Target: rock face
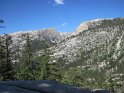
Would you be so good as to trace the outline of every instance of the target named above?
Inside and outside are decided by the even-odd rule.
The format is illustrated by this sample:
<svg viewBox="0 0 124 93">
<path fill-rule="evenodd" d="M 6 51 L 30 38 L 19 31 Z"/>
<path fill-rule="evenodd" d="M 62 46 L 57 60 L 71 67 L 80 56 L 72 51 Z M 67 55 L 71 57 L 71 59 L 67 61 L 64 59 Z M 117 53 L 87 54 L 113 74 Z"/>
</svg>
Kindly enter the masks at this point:
<svg viewBox="0 0 124 93">
<path fill-rule="evenodd" d="M 108 20 L 111 21 L 114 19 L 110 18 L 108 19 L 97 19 L 85 22 L 81 23 L 77 29 L 76 28 L 76 33 L 83 32 L 81 31 L 88 30 L 88 28 L 95 28 L 95 27 L 100 25 L 104 22 L 103 21 L 107 20 L 108 22 Z"/>
<path fill-rule="evenodd" d="M 88 89 L 83 88 L 79 88 L 63 84 L 61 84 L 55 81 L 45 80 L 43 81 L 39 80 L 37 81 L 1 81 L 0 84 L 0 93 L 109 93 L 109 91 L 105 90 L 97 90 L 93 91 Z"/>
<path fill-rule="evenodd" d="M 77 28 L 75 32 L 71 33 L 61 33 L 57 32 L 54 28 L 48 29 L 34 31 L 20 32 L 18 32 L 10 34 L 12 37 L 14 46 L 18 46 L 21 50 L 22 49 L 25 42 L 25 35 L 28 34 L 32 40 L 38 39 L 41 40 L 45 40 L 49 41 L 54 45 L 50 48 L 53 53 L 52 58 L 54 55 L 55 62 L 57 58 L 62 58 L 68 61 L 64 63 L 67 64 L 67 65 L 76 60 L 77 60 L 77 55 L 80 59 L 81 53 L 81 52 L 88 51 L 90 51 L 97 47 L 104 46 L 102 45 L 106 45 L 108 46 L 107 50 L 114 51 L 113 55 L 112 53 L 112 58 L 116 59 L 122 54 L 124 54 L 119 50 L 123 50 L 123 46 L 124 42 L 123 43 L 124 33 L 124 18 L 113 18 L 115 19 L 110 18 L 108 19 L 97 19 L 81 23 L 79 27 Z M 112 49 L 112 43 L 114 43 L 114 50 L 110 49 L 111 47 Z M 104 63 L 103 60 L 102 62 Z M 38 52 L 37 54 L 39 54 Z M 103 55 L 102 53 L 101 55 Z"/>
<path fill-rule="evenodd" d="M 124 34 L 124 18 L 118 18 L 116 19 L 98 19 L 86 22 L 84 22 L 77 28 L 75 32 L 64 40 L 59 43 L 57 47 L 54 48 L 55 51 L 54 56 L 57 57 L 63 57 L 63 56 L 67 58 L 67 60 L 72 61 L 75 59 L 76 59 L 77 55 L 80 55 L 80 50 L 86 50 L 88 51 L 94 48 L 107 43 L 114 42 L 117 40 L 118 41 L 117 46 L 119 49 L 120 43 L 118 43 L 123 41 L 122 38 Z M 116 52 L 116 49 L 115 50 Z"/>
<path fill-rule="evenodd" d="M 10 34 L 12 37 L 13 41 L 13 45 L 17 45 L 20 47 L 18 48 L 23 48 L 23 46 L 25 42 L 25 37 L 27 33 L 30 37 L 31 39 L 32 40 L 38 39 L 41 40 L 45 40 L 49 41 L 54 44 L 56 45 L 58 43 L 62 40 L 67 37 L 67 34 L 65 33 L 61 33 L 57 32 L 54 28 L 51 28 L 47 29 L 33 31 L 23 31 L 17 32 Z"/>
<path fill-rule="evenodd" d="M 18 45 L 19 48 L 22 49 L 25 42 L 25 35 L 28 34 L 29 34 L 30 38 L 33 40 L 37 39 L 42 40 L 46 40 L 51 42 L 52 44 L 53 42 L 53 47 L 49 48 L 52 50 L 53 54 L 54 57 L 58 59 L 59 58 L 63 57 L 67 60 L 73 62 L 76 58 L 78 54 L 80 57 L 80 50 L 90 50 L 96 47 L 104 44 L 107 42 L 115 42 L 115 38 L 116 39 L 118 40 L 116 49 L 114 50 L 117 51 L 120 49 L 120 45 L 122 41 L 124 32 L 124 18 L 115 18 L 113 19 L 111 18 L 107 19 L 97 19 L 81 23 L 78 28 L 77 28 L 75 32 L 71 33 L 61 33 L 57 32 L 54 28 L 39 30 L 35 31 L 19 32 L 14 33 L 10 34 L 12 37 L 13 41 L 13 45 Z M 113 55 L 116 59 L 116 57 L 118 53 L 113 54 Z"/>
</svg>

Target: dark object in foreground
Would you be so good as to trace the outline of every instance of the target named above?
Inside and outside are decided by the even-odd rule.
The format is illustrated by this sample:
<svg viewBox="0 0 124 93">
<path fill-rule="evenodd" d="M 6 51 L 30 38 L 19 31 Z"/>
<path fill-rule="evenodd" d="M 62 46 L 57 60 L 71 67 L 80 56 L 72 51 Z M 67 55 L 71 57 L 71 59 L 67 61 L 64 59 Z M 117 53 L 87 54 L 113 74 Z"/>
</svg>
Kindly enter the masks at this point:
<svg viewBox="0 0 124 93">
<path fill-rule="evenodd" d="M 0 81 L 0 93 L 109 93 L 109 91 L 105 90 L 97 90 L 93 91 L 85 88 L 79 88 L 68 85 L 62 84 L 55 81 L 47 80 L 39 80 L 35 81 Z"/>
</svg>

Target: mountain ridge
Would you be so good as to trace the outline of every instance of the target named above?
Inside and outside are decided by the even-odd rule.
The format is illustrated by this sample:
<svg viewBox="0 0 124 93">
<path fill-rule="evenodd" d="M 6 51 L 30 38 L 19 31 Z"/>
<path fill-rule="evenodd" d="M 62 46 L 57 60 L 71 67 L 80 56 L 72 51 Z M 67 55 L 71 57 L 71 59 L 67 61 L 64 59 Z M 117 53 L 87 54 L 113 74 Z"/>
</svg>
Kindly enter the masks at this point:
<svg viewBox="0 0 124 93">
<path fill-rule="evenodd" d="M 65 42 L 62 43 L 60 43 L 60 49 L 63 44 L 63 49 L 65 49 L 65 52 L 67 52 L 69 50 L 69 48 L 67 48 L 68 46 L 73 46 L 72 48 L 70 48 L 71 49 L 73 48 L 73 50 L 76 50 L 76 48 L 80 47 L 80 48 L 84 46 L 85 49 L 88 46 L 86 45 L 89 42 L 89 43 L 94 43 L 90 45 L 88 45 L 89 48 L 90 48 L 90 46 L 94 46 L 95 47 L 95 45 L 99 44 L 100 41 L 104 41 L 100 43 L 103 43 L 103 42 L 105 43 L 106 40 L 108 39 L 109 40 L 109 39 L 111 40 L 112 38 L 114 38 L 114 34 L 116 34 L 116 33 L 121 33 L 117 31 L 119 30 L 119 25 L 116 25 L 116 26 L 111 26 L 109 27 L 109 26 L 102 28 L 100 26 L 99 28 L 95 28 L 95 27 L 91 29 L 91 28 L 89 28 L 87 30 L 84 30 L 82 31 L 81 29 L 80 32 L 77 33 L 75 30 L 75 34 L 72 35 L 70 37 L 66 38 Z M 122 27 L 123 28 L 123 25 L 120 25 L 120 27 Z M 112 19 L 112 22 L 114 20 L 116 21 L 115 19 Z M 72 45 L 78 44 L 76 45 L 76 47 Z M 70 42 L 73 42 L 73 44 L 70 43 Z M 67 44 L 68 46 L 65 45 Z M 103 19 L 102 21 L 104 21 Z M 114 32 L 113 30 L 115 30 Z M 67 42 L 66 44 L 65 42 Z M 74 49 L 73 47 L 75 47 Z M 121 20 L 121 19 L 118 19 Z M 71 40 L 71 41 L 68 41 Z M 91 23 L 93 23 L 91 22 Z M 116 28 L 114 29 L 114 28 Z M 98 39 L 100 39 L 98 40 Z M 104 39 L 102 40 L 102 39 Z M 81 43 L 81 42 L 83 42 Z M 94 45 L 94 44 L 96 44 Z M 72 51 L 70 50 L 70 51 Z M 122 19 L 123 20 L 123 19 Z M 118 21 L 118 20 L 117 20 Z M 98 21 L 99 22 L 99 21 Z M 116 23 L 116 22 L 115 22 Z M 106 24 L 105 24 L 106 25 Z M 113 32 L 112 32 L 113 31 Z M 86 43 L 86 44 L 85 44 Z M 65 48 L 64 48 L 65 47 Z M 67 48 L 67 49 L 66 49 Z M 63 50 L 62 50 L 63 51 Z M 61 54 L 61 53 L 60 53 Z M 66 53 L 65 54 L 66 54 Z"/>
<path fill-rule="evenodd" d="M 77 28 L 75 32 L 71 33 L 60 33 L 58 32 L 54 29 L 46 29 L 33 32 L 18 33 L 10 34 L 12 36 L 12 40 L 13 40 L 12 46 L 15 47 L 14 49 L 18 48 L 20 53 L 18 53 L 21 58 L 21 53 L 23 50 L 24 46 L 26 42 L 26 39 L 27 33 L 31 40 L 30 44 L 34 59 L 34 63 L 38 61 L 39 62 L 43 62 L 40 60 L 35 60 L 35 58 L 41 57 L 45 55 L 49 56 L 48 62 L 49 64 L 56 63 L 60 70 L 62 70 L 62 83 L 72 84 L 72 86 L 74 82 L 77 86 L 84 86 L 84 85 L 91 88 L 103 88 L 107 89 L 112 87 L 109 87 L 112 85 L 109 85 L 114 83 L 114 91 L 120 91 L 118 87 L 118 86 L 122 86 L 124 80 L 124 32 L 124 18 L 116 18 L 112 19 L 99 19 L 83 23 L 78 27 Z M 20 60 L 18 60 L 15 62 L 24 62 Z M 44 49 L 41 48 L 46 48 L 46 53 Z M 77 82 L 73 80 L 75 80 L 80 80 Z M 45 42 L 47 45 L 49 46 L 45 46 Z M 117 92 L 115 93 L 119 93 L 121 92 Z M 76 78 L 79 77 L 81 78 Z"/>
<path fill-rule="evenodd" d="M 74 55 L 75 57 L 78 55 L 76 55 L 80 48 L 88 49 L 92 49 L 93 48 L 97 45 L 99 46 L 100 43 L 102 43 L 104 44 L 108 38 L 108 41 L 112 40 L 114 38 L 115 34 L 122 33 L 122 31 L 120 32 L 118 31 L 120 28 L 123 29 L 123 26 L 124 18 L 106 18 L 104 19 L 96 19 L 89 21 L 83 22 L 78 26 L 74 32 L 70 33 L 62 33 L 58 32 L 53 28 L 51 28 L 40 30 L 31 31 L 19 32 L 12 33 L 10 34 L 12 37 L 14 44 L 15 45 L 20 44 L 18 45 L 22 48 L 25 42 L 24 40 L 25 40 L 24 38 L 26 34 L 30 34 L 29 35 L 32 40 L 38 39 L 42 40 L 46 40 L 51 42 L 56 45 L 50 49 L 53 50 L 54 54 L 54 56 L 65 56 L 71 60 L 74 58 L 70 55 Z M 73 49 L 73 51 L 70 50 Z M 69 56 L 71 57 L 68 57 Z"/>
</svg>

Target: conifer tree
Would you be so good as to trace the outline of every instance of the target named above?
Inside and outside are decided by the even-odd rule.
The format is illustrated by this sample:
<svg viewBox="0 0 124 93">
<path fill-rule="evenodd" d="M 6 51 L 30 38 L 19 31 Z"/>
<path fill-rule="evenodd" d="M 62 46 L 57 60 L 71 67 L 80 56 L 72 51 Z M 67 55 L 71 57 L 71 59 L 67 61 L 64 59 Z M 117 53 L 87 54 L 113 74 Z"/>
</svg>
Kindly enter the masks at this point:
<svg viewBox="0 0 124 93">
<path fill-rule="evenodd" d="M 61 72 L 62 68 L 61 70 L 56 62 L 52 63 L 50 63 L 49 66 L 50 73 L 49 74 L 49 79 L 51 80 L 55 80 L 61 82 L 62 76 L 61 77 Z"/>
<path fill-rule="evenodd" d="M 1 36 L 0 37 L 0 69 L 1 67 L 0 72 L 0 80 L 4 79 L 3 78 L 4 68 L 5 68 L 3 62 L 4 64 L 4 58 L 5 58 L 3 45 L 3 40 Z"/>
<path fill-rule="evenodd" d="M 22 62 L 18 72 L 17 71 L 16 78 L 19 79 L 26 80 L 30 80 L 34 79 L 33 72 L 33 68 L 32 55 L 31 51 L 30 46 L 31 41 L 29 36 L 27 33 L 26 38 L 26 42 L 24 46 L 24 48 L 22 54 Z"/>
<path fill-rule="evenodd" d="M 40 68 L 39 73 L 39 79 L 44 80 L 48 79 L 50 71 L 49 66 L 49 62 L 48 64 L 50 57 L 50 50 L 48 49 L 49 47 L 48 42 L 44 40 L 42 42 L 42 55 L 40 57 L 40 61 L 39 70 Z"/>
<path fill-rule="evenodd" d="M 3 72 L 2 70 L 3 76 L 3 80 L 14 79 L 13 66 L 13 62 L 12 64 L 13 59 L 13 55 L 12 44 L 12 37 L 10 35 L 6 34 L 3 36 L 3 40 L 1 48 L 1 58 L 2 56 L 1 60 L 2 58 L 1 62 L 2 60 Z"/>
<path fill-rule="evenodd" d="M 38 79 L 44 80 L 48 79 L 53 80 L 58 80 L 59 74 L 58 76 L 57 70 L 58 72 L 57 68 L 58 70 L 57 65 L 56 63 L 49 63 L 50 59 L 50 55 L 52 54 L 50 50 L 49 51 L 49 46 L 50 46 L 48 42 L 45 40 L 43 40 L 42 43 L 42 51 L 41 49 L 42 55 L 41 53 L 40 57 L 39 72 L 38 70 L 39 74 L 39 78 Z"/>
<path fill-rule="evenodd" d="M 49 73 L 49 65 L 48 64 L 49 60 L 49 56 L 47 55 L 42 55 L 40 67 L 39 78 L 39 79 L 44 80 L 48 79 L 49 75 L 48 77 Z"/>
</svg>

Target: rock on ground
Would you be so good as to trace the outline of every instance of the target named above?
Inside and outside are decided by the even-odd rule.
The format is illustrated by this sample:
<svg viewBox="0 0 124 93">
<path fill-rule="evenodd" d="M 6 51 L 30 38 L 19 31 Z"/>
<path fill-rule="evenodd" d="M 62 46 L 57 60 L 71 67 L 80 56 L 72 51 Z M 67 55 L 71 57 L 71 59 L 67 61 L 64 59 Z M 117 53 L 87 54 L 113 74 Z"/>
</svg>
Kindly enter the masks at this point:
<svg viewBox="0 0 124 93">
<path fill-rule="evenodd" d="M 108 91 L 104 90 L 100 90 L 96 91 L 98 90 L 93 91 L 85 88 L 79 88 L 68 85 L 62 84 L 55 81 L 47 80 L 39 80 L 35 81 L 0 81 L 0 93 L 109 93 Z"/>
</svg>

